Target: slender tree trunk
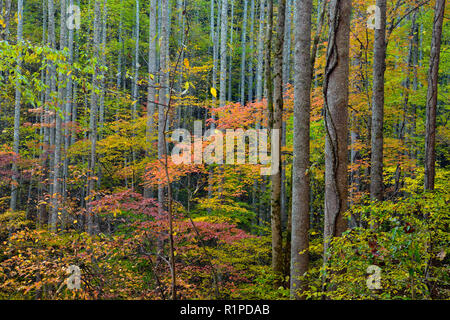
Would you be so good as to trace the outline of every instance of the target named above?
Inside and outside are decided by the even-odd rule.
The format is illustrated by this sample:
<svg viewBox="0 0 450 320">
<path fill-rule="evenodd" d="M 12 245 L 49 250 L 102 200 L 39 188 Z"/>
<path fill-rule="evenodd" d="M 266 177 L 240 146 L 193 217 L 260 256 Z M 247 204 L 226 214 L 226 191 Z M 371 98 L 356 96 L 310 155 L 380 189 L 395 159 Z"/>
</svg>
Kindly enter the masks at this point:
<svg viewBox="0 0 450 320">
<path fill-rule="evenodd" d="M 73 84 L 72 97 L 73 95 L 72 108 L 72 113 L 71 120 L 72 118 L 72 123 L 75 124 L 77 120 L 77 112 L 78 108 L 77 95 L 78 88 L 76 80 Z M 76 29 L 75 35 L 74 46 L 74 62 L 77 62 L 79 59 L 79 53 L 80 45 L 78 44 L 80 37 L 80 30 Z M 71 145 L 75 143 L 77 139 L 77 134 L 76 129 L 77 128 L 73 127 L 71 133 L 70 139 L 70 143 Z M 77 4 L 79 7 L 80 3 L 80 0 L 77 0 Z"/>
<path fill-rule="evenodd" d="M 278 130 L 278 139 L 272 147 L 272 160 L 274 157 L 274 152 L 278 152 L 280 161 L 276 163 L 278 167 L 272 177 L 271 210 L 272 244 L 272 267 L 274 272 L 281 274 L 283 270 L 282 243 L 281 214 L 281 173 L 282 169 L 281 154 L 281 135 L 283 116 L 283 54 L 284 32 L 286 0 L 279 0 L 278 13 L 277 28 L 276 32 L 277 36 L 274 48 L 274 70 L 273 83 L 274 87 L 273 106 L 273 115 L 272 134 Z M 269 81 L 267 85 L 271 86 L 273 82 Z M 272 166 L 275 165 L 274 161 L 272 161 Z M 276 282 L 276 286 L 281 284 Z"/>
<path fill-rule="evenodd" d="M 92 209 L 92 202 L 94 199 L 94 194 L 96 174 L 96 164 L 97 156 L 96 152 L 97 136 L 98 95 L 99 84 L 97 79 L 98 75 L 99 62 L 100 58 L 100 28 L 101 30 L 100 21 L 100 0 L 95 0 L 94 9 L 94 27 L 93 31 L 94 35 L 93 40 L 93 45 L 94 57 L 97 62 L 95 66 L 92 81 L 91 106 L 89 128 L 89 139 L 91 143 L 91 146 L 89 162 L 88 189 L 87 194 L 89 198 L 87 202 L 87 210 L 88 234 L 94 234 L 98 232 L 98 227 L 95 222 L 94 213 Z"/>
<path fill-rule="evenodd" d="M 303 298 L 302 292 L 305 288 L 306 282 L 299 279 L 308 269 L 309 259 L 308 251 L 309 243 L 309 200 L 310 178 L 309 174 L 310 162 L 310 92 L 312 79 L 310 55 L 311 39 L 311 28 L 312 0 L 297 0 L 295 7 L 296 12 L 295 31 L 294 96 L 294 124 L 293 149 L 294 153 L 292 179 L 292 214 L 291 249 L 291 261 L 290 290 L 292 298 Z"/>
<path fill-rule="evenodd" d="M 138 91 L 139 85 L 138 87 L 139 67 L 139 46 L 140 24 L 140 16 L 139 0 L 136 0 L 135 25 L 135 43 L 134 66 L 134 77 L 133 82 L 132 101 L 132 119 L 136 119 L 137 115 L 137 111 L 138 99 L 139 99 L 138 95 Z M 133 158 L 136 156 L 134 154 Z"/>
<path fill-rule="evenodd" d="M 53 126 L 55 117 L 50 109 L 50 105 L 56 106 L 57 102 L 51 95 L 51 93 L 56 91 L 56 70 L 55 63 L 50 60 L 48 64 L 48 87 L 46 101 L 46 106 L 48 114 L 47 123 L 48 127 L 47 132 L 43 134 L 47 136 L 43 139 L 47 141 L 48 149 L 46 153 L 46 157 L 49 156 L 48 167 L 50 176 L 48 181 L 53 181 L 52 171 L 50 169 L 51 158 L 50 149 L 51 146 L 54 145 L 54 130 Z M 54 50 L 56 49 L 55 28 L 55 21 L 54 0 L 48 0 L 48 47 Z M 49 184 L 49 194 L 52 195 L 53 193 L 53 184 Z"/>
<path fill-rule="evenodd" d="M 327 2 L 329 1 L 325 0 L 319 0 L 318 3 L 318 12 L 317 27 L 313 42 L 312 48 L 311 51 L 311 66 L 312 64 L 311 72 L 314 73 L 314 69 L 317 51 L 318 45 L 320 40 L 322 28 L 324 20 Z"/>
<path fill-rule="evenodd" d="M 65 79 L 65 75 L 61 71 L 58 75 L 59 84 L 58 91 L 58 109 L 55 113 L 55 145 L 54 154 L 53 177 L 52 200 L 52 207 L 49 224 L 51 231 L 55 232 L 57 227 L 58 215 L 60 215 L 60 199 L 62 194 L 61 189 L 61 180 L 60 171 L 62 163 L 61 162 L 62 129 L 62 118 L 65 94 L 65 89 L 62 84 Z M 65 17 L 66 13 L 66 0 L 60 0 L 60 52 L 66 47 L 66 21 Z"/>
<path fill-rule="evenodd" d="M 155 100 L 156 96 L 155 80 L 156 74 L 156 22 L 157 24 L 156 15 L 156 0 L 151 0 L 150 2 L 149 29 L 149 45 L 148 68 L 149 77 L 148 78 L 147 110 L 147 126 L 146 130 L 147 156 L 150 156 L 152 151 L 151 142 L 151 137 L 153 133 L 154 129 L 154 115 L 156 108 Z M 147 197 L 150 197 L 150 190 L 146 187 L 143 194 Z"/>
<path fill-rule="evenodd" d="M 72 131 L 69 126 L 71 120 L 73 104 L 73 86 L 72 75 L 69 75 L 68 78 L 66 92 L 65 116 L 64 121 L 65 127 L 64 148 L 65 146 L 64 153 L 65 157 L 64 158 L 63 180 L 64 182 L 63 189 L 64 203 L 67 198 L 68 176 L 68 168 L 69 162 L 68 151 L 70 146 L 71 138 Z M 73 41 L 74 33 L 73 28 L 68 28 L 68 41 L 67 45 L 69 49 L 69 59 L 68 61 L 69 65 L 73 65 L 74 61 L 73 48 Z M 74 0 L 69 0 L 69 6 L 73 8 Z"/>
<path fill-rule="evenodd" d="M 246 57 L 246 53 L 247 21 L 247 16 L 248 0 L 244 0 L 243 17 L 243 23 L 241 43 L 241 65 L 240 86 L 240 99 L 241 105 L 245 105 L 245 79 Z"/>
<path fill-rule="evenodd" d="M 118 63 L 117 61 L 118 67 L 118 71 L 116 79 L 116 86 L 117 90 L 120 90 L 122 86 L 122 81 L 121 81 L 123 77 L 122 74 L 122 69 L 123 49 L 123 0 L 121 0 L 120 3 L 120 14 L 119 21 L 118 40 L 119 44 Z"/>
<path fill-rule="evenodd" d="M 256 83 L 256 101 L 261 101 L 263 93 L 263 83 L 264 61 L 264 30 L 265 10 L 265 6 L 266 0 L 260 0 L 259 17 L 259 30 L 258 34 L 257 55 L 257 60 Z"/>
<path fill-rule="evenodd" d="M 249 50 L 248 73 L 248 101 L 251 102 L 253 101 L 253 93 L 254 91 L 253 86 L 254 72 L 253 68 L 254 54 L 254 31 L 255 9 L 255 0 L 251 0 L 250 9 L 250 35 L 249 39 L 250 43 Z"/>
<path fill-rule="evenodd" d="M 100 62 L 102 67 L 106 67 L 106 53 L 107 31 L 107 19 L 108 15 L 107 0 L 104 0 L 103 5 L 101 35 L 101 60 Z M 101 72 L 102 76 L 100 83 L 100 91 L 101 97 L 100 95 L 99 112 L 99 130 L 100 128 L 99 136 L 100 140 L 102 137 L 105 118 L 105 79 L 107 75 L 103 69 Z M 100 182 L 100 176 L 99 179 Z"/>
<path fill-rule="evenodd" d="M 232 67 L 234 47 L 234 42 L 233 44 L 234 38 L 234 8 L 235 0 L 231 0 L 231 14 L 230 35 L 230 41 L 231 51 L 228 60 L 228 91 L 227 95 L 228 97 L 228 101 L 232 101 Z"/>
<path fill-rule="evenodd" d="M 160 81 L 161 87 L 159 91 L 158 122 L 158 159 L 162 160 L 165 157 L 164 152 L 164 138 L 165 116 L 165 107 L 167 103 L 168 85 L 168 48 L 167 29 L 167 10 L 168 0 L 162 0 L 161 7 L 162 5 L 161 23 L 160 44 Z M 158 189 L 159 212 L 162 217 L 165 202 L 164 191 L 164 187 L 159 184 Z M 162 249 L 161 244 L 159 249 Z"/>
<path fill-rule="evenodd" d="M 287 0 L 286 6 L 285 29 L 284 38 L 283 61 L 283 84 L 285 85 L 289 83 L 291 70 L 291 35 L 292 13 L 292 2 L 295 0 Z"/>
<path fill-rule="evenodd" d="M 5 0 L 4 4 L 5 5 L 1 7 L 0 15 L 1 14 L 4 20 L 3 23 L 4 23 L 4 27 L 1 33 L 0 34 L 0 40 L 8 40 L 9 35 L 9 31 L 11 12 L 11 0 Z M 22 13 L 23 11 L 23 0 L 22 1 Z M 19 2 L 18 4 L 18 8 L 17 12 L 19 12 Z"/>
<path fill-rule="evenodd" d="M 21 86 L 19 78 L 21 72 L 22 62 L 22 57 L 21 53 L 19 53 L 16 70 L 16 79 L 15 97 L 14 120 L 13 147 L 13 151 L 17 157 L 19 156 L 20 128 L 20 120 L 21 98 Z M 11 192 L 10 207 L 13 212 L 17 209 L 18 185 L 19 186 L 18 178 L 19 174 L 17 165 L 17 161 L 13 161 L 12 170 L 13 171 L 12 178 Z M 17 14 L 18 20 L 17 29 L 17 44 L 20 45 L 23 43 L 23 0 L 18 0 L 18 5 Z"/>
<path fill-rule="evenodd" d="M 436 108 L 437 104 L 438 82 L 439 65 L 440 55 L 441 39 L 444 13 L 445 9 L 445 0 L 436 0 L 435 11 L 431 44 L 430 59 L 428 75 L 428 85 L 426 111 L 426 125 L 425 148 L 425 190 L 433 190 L 435 182 L 435 168 L 436 152 L 435 148 L 436 128 Z"/>
<path fill-rule="evenodd" d="M 222 0 L 221 16 L 220 29 L 220 72 L 219 79 L 220 87 L 219 94 L 220 94 L 219 98 L 219 102 L 220 106 L 224 106 L 226 99 L 226 74 L 227 52 L 227 33 L 228 11 L 228 0 Z"/>
</svg>

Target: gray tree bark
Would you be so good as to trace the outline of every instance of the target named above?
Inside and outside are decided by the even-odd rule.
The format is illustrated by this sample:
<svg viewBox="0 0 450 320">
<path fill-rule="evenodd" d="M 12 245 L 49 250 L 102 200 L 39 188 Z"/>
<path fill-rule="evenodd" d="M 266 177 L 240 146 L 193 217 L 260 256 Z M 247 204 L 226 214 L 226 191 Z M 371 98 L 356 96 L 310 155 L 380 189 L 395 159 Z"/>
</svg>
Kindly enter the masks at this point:
<svg viewBox="0 0 450 320">
<path fill-rule="evenodd" d="M 254 31 L 255 9 L 255 0 L 251 0 L 250 9 L 250 37 L 249 42 L 250 42 L 249 46 L 248 77 L 248 96 L 247 101 L 252 102 L 253 100 L 253 94 L 254 90 L 253 88 L 254 72 L 253 68 L 254 62 Z"/>
<path fill-rule="evenodd" d="M 146 130 L 147 156 L 150 156 L 152 151 L 151 144 L 151 137 L 153 133 L 154 129 L 154 115 L 156 108 L 155 100 L 156 94 L 155 82 L 156 76 L 156 25 L 157 21 L 156 16 L 156 0 L 150 0 L 149 17 L 149 45 L 148 68 L 148 74 L 149 72 L 148 81 L 147 106 L 147 121 Z M 150 197 L 150 190 L 147 188 L 145 188 L 144 193 L 146 197 Z"/>
<path fill-rule="evenodd" d="M 380 9 L 380 28 L 375 30 L 374 54 L 373 71 L 373 84 L 372 107 L 371 145 L 371 174 L 370 193 L 373 200 L 383 201 L 383 134 L 384 112 L 384 79 L 385 67 L 386 45 L 385 39 L 386 29 L 386 0 L 377 0 L 376 4 Z"/>
<path fill-rule="evenodd" d="M 265 6 L 266 0 L 260 0 L 259 17 L 259 30 L 258 34 L 257 53 L 257 59 L 256 82 L 256 101 L 261 101 L 263 93 L 263 83 L 264 61 L 264 30 L 265 10 Z"/>
<path fill-rule="evenodd" d="M 347 227 L 347 223 L 344 214 L 347 209 L 348 187 L 348 141 L 348 97 L 349 55 L 349 42 L 351 7 L 351 0 L 332 0 L 330 4 L 329 29 L 326 67 L 325 72 L 324 89 L 326 140 L 325 145 L 325 207 L 324 230 L 324 263 L 327 265 L 329 242 L 332 237 L 340 236 Z"/>
<path fill-rule="evenodd" d="M 228 0 L 222 0 L 221 14 L 220 41 L 220 69 L 219 80 L 220 86 L 219 95 L 220 93 L 219 100 L 219 105 L 224 107 L 226 99 L 226 75 L 227 53 L 227 35 L 228 13 Z"/>
<path fill-rule="evenodd" d="M 19 78 L 21 71 L 22 64 L 21 57 L 21 53 L 19 53 L 16 70 L 16 74 L 17 80 L 16 79 L 15 97 L 14 120 L 13 145 L 13 152 L 19 157 L 20 129 L 20 120 L 21 98 L 21 86 Z M 17 162 L 13 160 L 12 171 L 13 171 L 12 178 L 11 190 L 10 209 L 14 212 L 17 208 L 18 186 L 19 185 L 18 180 L 19 173 L 18 171 Z M 21 45 L 23 42 L 23 0 L 18 0 L 17 15 L 18 19 L 17 30 L 17 44 Z M 10 10 L 11 4 L 9 2 L 9 9 L 6 10 Z"/>
<path fill-rule="evenodd" d="M 309 201 L 310 177 L 309 173 L 310 163 L 310 97 L 312 69 L 310 58 L 311 36 L 311 28 L 312 0 L 297 0 L 295 4 L 296 16 L 295 26 L 294 79 L 294 124 L 293 147 L 292 198 L 292 207 L 291 256 L 291 263 L 290 286 L 291 297 L 296 299 L 303 298 L 302 292 L 305 288 L 305 282 L 298 279 L 308 270 L 309 258 L 308 252 L 309 242 Z"/>
<path fill-rule="evenodd" d="M 241 38 L 241 61 L 240 84 L 240 99 L 241 105 L 244 105 L 246 100 L 245 93 L 245 78 L 246 70 L 245 72 L 246 66 L 246 54 L 247 26 L 247 16 L 248 0 L 244 0 L 243 5 L 244 5 L 243 12 L 243 24 Z"/>
<path fill-rule="evenodd" d="M 274 47 L 274 67 L 273 84 L 274 88 L 273 103 L 273 118 L 272 129 L 279 132 L 278 136 L 278 140 L 272 148 L 272 159 L 274 158 L 274 151 L 279 154 L 281 159 L 281 147 L 282 143 L 281 138 L 281 134 L 283 118 L 283 50 L 286 4 L 286 0 L 279 0 L 278 13 L 276 34 L 277 34 Z M 282 163 L 281 160 L 277 162 L 278 167 L 275 174 L 272 175 L 271 210 L 272 246 L 272 268 L 275 273 L 281 274 L 283 270 L 282 243 L 281 212 L 281 182 Z M 268 86 L 272 86 L 272 82 L 268 80 Z M 275 164 L 272 160 L 272 165 L 273 167 Z"/>
<path fill-rule="evenodd" d="M 99 85 L 98 76 L 99 72 L 98 71 L 100 56 L 100 28 L 101 30 L 100 21 L 100 0 L 95 0 L 94 9 L 93 47 L 94 55 L 96 62 L 92 79 L 91 108 L 90 112 L 89 133 L 89 139 L 91 143 L 91 147 L 89 161 L 88 188 L 87 215 L 87 225 L 89 234 L 94 234 L 98 232 L 98 227 L 95 221 L 94 213 L 92 209 L 92 202 L 94 199 L 97 154 L 96 155 L 97 133 L 98 101 L 99 97 L 98 96 Z"/>
<path fill-rule="evenodd" d="M 60 171 L 62 163 L 61 162 L 62 129 L 62 119 L 65 94 L 65 89 L 62 84 L 65 79 L 65 74 L 59 71 L 58 78 L 60 84 L 58 88 L 58 107 L 55 113 L 55 142 L 53 170 L 52 207 L 51 213 L 49 221 L 50 230 L 55 232 L 57 227 L 58 216 L 60 214 L 60 198 L 62 194 L 61 189 L 61 180 Z M 60 0 L 60 51 L 64 50 L 66 46 L 66 0 Z"/>
<path fill-rule="evenodd" d="M 134 64 L 134 73 L 133 84 L 132 99 L 133 103 L 132 104 L 132 119 L 135 119 L 137 116 L 137 111 L 138 99 L 139 99 L 138 95 L 138 91 L 139 85 L 138 87 L 139 67 L 139 46 L 140 24 L 140 16 L 139 0 L 136 0 L 135 25 L 135 41 Z"/>
<path fill-rule="evenodd" d="M 425 147 L 425 190 L 433 190 L 435 182 L 435 168 L 436 152 L 435 148 L 436 132 L 436 108 L 437 104 L 438 82 L 439 65 L 442 29 L 443 25 L 443 19 L 445 8 L 445 0 L 436 0 L 435 11 L 431 44 L 430 58 L 428 76 L 427 104 L 426 105 L 426 124 Z"/>
</svg>

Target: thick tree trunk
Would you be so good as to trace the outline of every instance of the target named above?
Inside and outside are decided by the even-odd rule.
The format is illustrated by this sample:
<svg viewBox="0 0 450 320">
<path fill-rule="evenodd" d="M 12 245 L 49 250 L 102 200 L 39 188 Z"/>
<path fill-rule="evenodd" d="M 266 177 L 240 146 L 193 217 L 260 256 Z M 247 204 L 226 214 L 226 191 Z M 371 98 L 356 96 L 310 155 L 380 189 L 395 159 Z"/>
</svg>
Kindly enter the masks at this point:
<svg viewBox="0 0 450 320">
<path fill-rule="evenodd" d="M 435 182 L 435 164 L 436 156 L 435 152 L 436 124 L 436 108 L 437 104 L 438 82 L 439 65 L 440 55 L 441 39 L 444 13 L 445 9 L 445 0 L 436 0 L 435 11 L 431 44 L 430 59 L 428 75 L 428 85 L 426 111 L 426 125 L 425 148 L 425 190 L 433 190 Z"/>
<path fill-rule="evenodd" d="M 329 243 L 330 239 L 335 236 L 340 236 L 347 227 L 347 222 L 344 214 L 347 209 L 348 179 L 348 141 L 348 112 L 349 42 L 351 7 L 351 0 L 332 0 L 330 4 L 329 35 L 328 39 L 327 58 L 324 83 L 325 123 L 326 131 L 325 154 L 325 207 L 324 230 L 324 263 L 327 263 Z"/>
<path fill-rule="evenodd" d="M 386 0 L 377 0 L 376 4 L 380 9 L 380 28 L 375 30 L 374 54 L 373 73 L 372 117 L 371 136 L 371 174 L 370 193 L 373 200 L 383 201 L 383 151 L 384 95 L 384 79 L 385 67 L 386 45 L 385 37 L 386 29 Z"/>
<path fill-rule="evenodd" d="M 291 257 L 290 291 L 292 298 L 302 298 L 302 292 L 305 288 L 305 282 L 298 279 L 308 270 L 309 258 L 308 252 L 309 242 L 309 193 L 310 141 L 310 107 L 311 71 L 310 51 L 311 43 L 311 26 L 312 0 L 297 0 L 295 7 L 296 12 L 295 31 L 295 58 L 294 97 L 294 124 L 293 147 L 294 156 L 293 160 L 292 185 L 292 208 Z"/>
</svg>

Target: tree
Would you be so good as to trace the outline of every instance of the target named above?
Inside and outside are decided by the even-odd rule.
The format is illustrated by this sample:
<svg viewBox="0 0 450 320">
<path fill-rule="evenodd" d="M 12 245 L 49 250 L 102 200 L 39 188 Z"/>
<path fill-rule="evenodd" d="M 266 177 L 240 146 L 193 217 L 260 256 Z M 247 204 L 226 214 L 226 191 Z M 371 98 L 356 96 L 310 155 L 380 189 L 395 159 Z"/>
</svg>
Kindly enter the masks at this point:
<svg viewBox="0 0 450 320">
<path fill-rule="evenodd" d="M 254 88 L 253 90 L 254 72 L 253 68 L 254 62 L 253 64 L 254 58 L 254 31 L 255 9 L 255 0 L 251 0 L 250 9 L 250 37 L 249 52 L 248 73 L 248 101 L 251 102 L 253 101 L 253 96 Z"/>
<path fill-rule="evenodd" d="M 155 79 L 156 75 L 156 25 L 157 21 L 156 16 L 156 0 L 151 0 L 149 10 L 149 43 L 148 66 L 148 82 L 147 105 L 147 113 L 146 136 L 146 141 L 147 147 L 146 152 L 148 157 L 151 153 L 151 137 L 154 130 L 154 115 L 156 108 L 155 100 L 156 96 L 156 89 L 155 87 L 156 83 Z M 144 191 L 146 197 L 150 197 L 150 190 L 146 187 Z"/>
<path fill-rule="evenodd" d="M 283 269 L 282 246 L 281 211 L 281 184 L 282 162 L 280 159 L 276 165 L 273 159 L 275 158 L 274 153 L 278 153 L 279 160 L 281 155 L 282 136 L 281 132 L 283 119 L 283 50 L 286 4 L 286 0 L 280 0 L 278 8 L 277 28 L 276 32 L 277 36 L 274 48 L 274 71 L 273 84 L 274 88 L 273 103 L 273 120 L 271 128 L 274 135 L 277 131 L 277 141 L 272 140 L 272 171 L 274 170 L 273 166 L 277 165 L 278 167 L 272 177 L 271 210 L 272 242 L 272 268 L 276 273 L 281 274 Z M 272 86 L 272 82 L 268 80 L 268 86 Z"/>
<path fill-rule="evenodd" d="M 386 33 L 386 0 L 377 0 L 376 4 L 379 9 L 379 27 L 378 24 L 375 33 L 374 52 L 373 75 L 372 113 L 371 140 L 371 175 L 370 190 L 371 198 L 379 201 L 383 200 L 383 140 L 384 108 L 384 79 L 385 67 L 386 45 L 385 35 Z"/>
<path fill-rule="evenodd" d="M 248 0 L 244 0 L 243 17 L 243 25 L 241 43 L 241 66 L 240 87 L 240 97 L 241 105 L 244 105 L 246 100 L 245 93 L 245 79 L 246 59 L 246 55 L 247 27 L 247 16 Z"/>
<path fill-rule="evenodd" d="M 435 168 L 436 152 L 435 147 L 436 141 L 436 113 L 438 86 L 438 79 L 442 29 L 444 12 L 445 10 L 445 0 L 436 0 L 431 45 L 430 58 L 428 76 L 428 84 L 426 110 L 426 124 L 425 147 L 425 190 L 433 190 L 435 182 Z"/>
<path fill-rule="evenodd" d="M 220 96 L 219 101 L 220 106 L 223 106 L 225 104 L 226 96 L 226 73 L 227 51 L 227 33 L 228 11 L 228 0 L 222 0 L 222 5 L 220 15 L 221 15 L 220 40 L 220 69 L 219 82 L 220 88 L 219 92 Z"/>
<path fill-rule="evenodd" d="M 97 233 L 98 227 L 96 223 L 92 206 L 92 202 L 94 201 L 95 181 L 96 177 L 97 145 L 97 127 L 98 105 L 98 92 L 99 88 L 98 75 L 98 63 L 100 59 L 100 28 L 101 30 L 100 21 L 100 0 L 96 0 L 94 4 L 94 17 L 93 40 L 93 47 L 95 63 L 92 79 L 91 105 L 89 127 L 89 139 L 91 144 L 89 162 L 88 189 L 87 193 L 89 198 L 87 205 L 87 213 L 88 233 L 93 234 Z"/>
<path fill-rule="evenodd" d="M 312 0 L 297 0 L 295 3 L 296 17 L 295 26 L 295 48 L 294 57 L 295 61 L 294 65 L 295 69 L 294 84 L 294 124 L 293 147 L 294 153 L 292 179 L 292 214 L 291 249 L 291 263 L 290 282 L 291 298 L 302 298 L 301 292 L 305 287 L 305 283 L 299 279 L 308 270 L 309 258 L 308 252 L 309 242 L 309 201 L 310 187 L 309 183 L 310 153 L 310 96 L 312 69 L 310 58 L 311 36 L 311 24 L 312 4 Z"/>
<path fill-rule="evenodd" d="M 259 29 L 258 33 L 257 54 L 257 59 L 256 82 L 256 100 L 259 101 L 262 99 L 263 91 L 263 81 L 264 59 L 264 30 L 265 10 L 265 6 L 266 0 L 260 0 L 259 17 Z"/>
<path fill-rule="evenodd" d="M 20 129 L 20 120 L 21 98 L 21 91 L 20 76 L 22 64 L 21 57 L 21 53 L 19 53 L 16 70 L 16 78 L 17 76 L 15 92 L 14 117 L 14 122 L 13 145 L 13 152 L 19 157 Z M 14 160 L 12 168 L 13 173 L 12 178 L 11 194 L 10 207 L 12 211 L 15 211 L 17 207 L 18 184 L 18 176 L 19 174 L 16 160 L 15 162 Z M 18 17 L 17 32 L 17 42 L 20 46 L 23 41 L 23 0 L 18 0 L 17 17 Z M 10 7 L 10 2 L 6 9 L 9 10 Z"/>
<path fill-rule="evenodd" d="M 325 73 L 323 89 L 324 96 L 326 140 L 325 145 L 325 206 L 324 229 L 324 263 L 327 264 L 329 242 L 332 237 L 340 236 L 347 227 L 347 222 L 344 214 L 347 209 L 348 179 L 347 167 L 348 159 L 348 145 L 347 141 L 348 131 L 348 97 L 349 55 L 349 41 L 351 6 L 351 0 L 332 0 L 329 5 L 329 31 Z"/>
</svg>

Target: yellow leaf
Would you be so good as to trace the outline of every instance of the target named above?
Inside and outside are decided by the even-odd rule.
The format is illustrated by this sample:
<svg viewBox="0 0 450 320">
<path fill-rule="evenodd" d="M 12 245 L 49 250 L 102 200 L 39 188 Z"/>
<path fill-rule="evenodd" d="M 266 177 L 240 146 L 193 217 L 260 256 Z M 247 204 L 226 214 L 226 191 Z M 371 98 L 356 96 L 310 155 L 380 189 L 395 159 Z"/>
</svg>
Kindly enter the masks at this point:
<svg viewBox="0 0 450 320">
<path fill-rule="evenodd" d="M 184 66 L 187 68 L 189 68 L 190 64 L 189 65 L 189 60 L 185 58 L 184 61 Z"/>
<path fill-rule="evenodd" d="M 216 99 L 217 95 L 217 91 L 213 86 L 210 91 L 214 98 L 215 97 Z"/>
</svg>

